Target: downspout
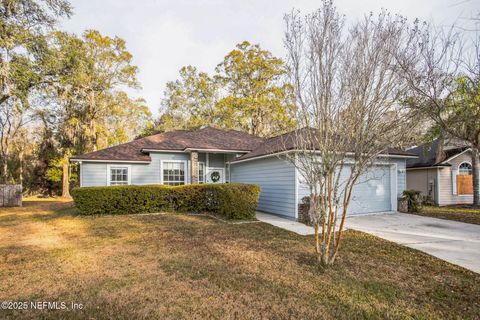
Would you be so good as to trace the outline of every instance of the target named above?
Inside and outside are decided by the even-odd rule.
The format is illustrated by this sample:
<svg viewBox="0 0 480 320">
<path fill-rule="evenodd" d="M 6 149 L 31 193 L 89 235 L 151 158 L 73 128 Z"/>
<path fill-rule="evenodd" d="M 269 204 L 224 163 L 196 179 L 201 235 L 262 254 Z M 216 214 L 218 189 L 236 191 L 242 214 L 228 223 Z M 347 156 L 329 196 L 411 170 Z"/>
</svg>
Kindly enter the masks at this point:
<svg viewBox="0 0 480 320">
<path fill-rule="evenodd" d="M 298 169 L 296 163 L 296 157 L 297 155 L 295 153 L 294 158 L 295 163 L 294 168 L 295 172 L 294 177 L 295 182 L 294 180 L 295 186 L 294 184 L 295 194 L 294 200 L 295 202 L 295 220 L 298 221 L 299 217 L 298 206 L 299 208 L 299 198 L 298 200 L 299 192 L 298 171 Z"/>
<path fill-rule="evenodd" d="M 78 162 L 79 166 L 79 173 L 80 177 L 79 181 L 80 180 L 79 182 L 81 188 L 83 185 L 83 177 L 82 162 L 80 161 Z"/>
<path fill-rule="evenodd" d="M 434 186 L 435 188 L 435 201 L 440 207 L 440 194 L 439 190 L 440 182 L 440 167 L 437 167 L 436 174 L 436 178 Z"/>
<path fill-rule="evenodd" d="M 204 172 L 205 176 L 204 183 L 208 183 L 207 181 L 208 177 L 209 165 L 209 153 L 207 152 L 205 153 L 206 157 L 206 161 L 205 174 Z"/>
</svg>

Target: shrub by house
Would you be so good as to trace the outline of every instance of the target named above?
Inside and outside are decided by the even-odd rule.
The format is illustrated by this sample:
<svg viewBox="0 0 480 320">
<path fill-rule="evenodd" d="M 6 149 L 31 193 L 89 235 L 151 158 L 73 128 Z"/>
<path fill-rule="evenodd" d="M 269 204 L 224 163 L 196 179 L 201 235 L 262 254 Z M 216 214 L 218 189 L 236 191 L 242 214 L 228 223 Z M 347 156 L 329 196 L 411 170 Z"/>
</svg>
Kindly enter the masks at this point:
<svg viewBox="0 0 480 320">
<path fill-rule="evenodd" d="M 261 188 L 257 185 L 229 183 L 231 184 L 205 184 L 174 186 L 158 185 L 91 187 L 76 188 L 71 192 L 76 206 L 82 214 L 88 215 L 97 214 L 120 214 L 147 213 L 168 211 L 173 212 L 192 212 L 196 213 L 205 212 L 213 213 L 228 219 L 254 219 Z"/>
</svg>

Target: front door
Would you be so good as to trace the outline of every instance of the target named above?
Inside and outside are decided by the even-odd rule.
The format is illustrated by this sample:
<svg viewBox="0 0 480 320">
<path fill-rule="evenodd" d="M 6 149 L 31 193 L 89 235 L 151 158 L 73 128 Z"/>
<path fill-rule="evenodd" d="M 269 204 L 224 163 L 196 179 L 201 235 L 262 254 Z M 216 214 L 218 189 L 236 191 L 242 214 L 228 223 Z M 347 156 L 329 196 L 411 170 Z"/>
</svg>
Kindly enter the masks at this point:
<svg viewBox="0 0 480 320">
<path fill-rule="evenodd" d="M 224 168 L 209 168 L 207 172 L 206 178 L 206 182 L 209 183 L 224 183 Z"/>
</svg>

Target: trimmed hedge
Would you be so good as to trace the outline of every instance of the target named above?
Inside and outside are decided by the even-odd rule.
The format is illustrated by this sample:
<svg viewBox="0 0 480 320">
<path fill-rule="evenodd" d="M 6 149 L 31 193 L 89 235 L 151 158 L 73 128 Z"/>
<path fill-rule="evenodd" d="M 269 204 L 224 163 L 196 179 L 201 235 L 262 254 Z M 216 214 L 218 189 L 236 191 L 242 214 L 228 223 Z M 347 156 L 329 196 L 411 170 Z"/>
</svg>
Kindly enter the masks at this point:
<svg viewBox="0 0 480 320">
<path fill-rule="evenodd" d="M 230 183 L 228 184 L 203 184 L 174 186 L 157 185 L 125 186 L 91 187 L 74 188 L 71 192 L 76 206 L 82 214 L 88 215 L 97 214 L 121 214 L 166 212 L 210 212 L 228 219 L 255 219 L 255 211 L 259 201 L 260 187 L 256 185 Z"/>
</svg>

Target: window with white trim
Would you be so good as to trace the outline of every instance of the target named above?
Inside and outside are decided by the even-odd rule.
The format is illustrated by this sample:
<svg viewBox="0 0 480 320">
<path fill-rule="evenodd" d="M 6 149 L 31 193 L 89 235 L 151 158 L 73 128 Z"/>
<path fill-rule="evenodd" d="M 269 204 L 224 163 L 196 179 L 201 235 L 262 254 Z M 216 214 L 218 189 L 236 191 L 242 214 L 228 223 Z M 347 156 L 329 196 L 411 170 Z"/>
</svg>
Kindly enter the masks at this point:
<svg viewBox="0 0 480 320">
<path fill-rule="evenodd" d="M 472 175 L 472 166 L 471 164 L 467 162 L 464 162 L 459 165 L 459 171 L 458 169 L 459 175 Z"/>
<path fill-rule="evenodd" d="M 198 180 L 199 184 L 201 184 L 205 183 L 205 163 L 201 162 L 200 162 L 198 164 Z"/>
<path fill-rule="evenodd" d="M 185 162 L 175 162 L 163 161 L 163 184 L 172 186 L 185 185 Z"/>
<path fill-rule="evenodd" d="M 128 185 L 128 180 L 129 182 L 128 175 L 128 167 L 110 167 L 110 184 L 111 186 L 124 185 Z"/>
</svg>

